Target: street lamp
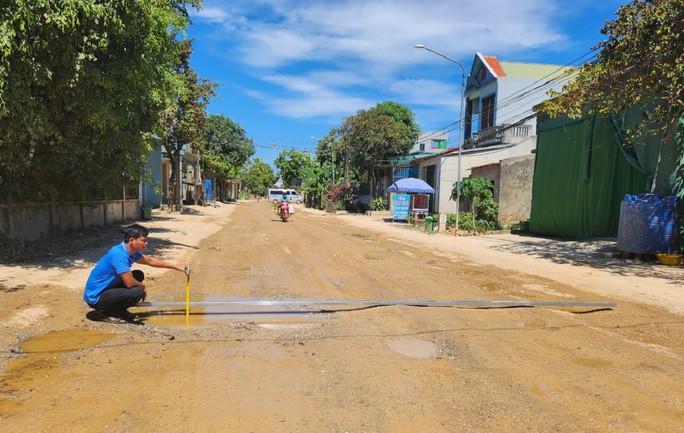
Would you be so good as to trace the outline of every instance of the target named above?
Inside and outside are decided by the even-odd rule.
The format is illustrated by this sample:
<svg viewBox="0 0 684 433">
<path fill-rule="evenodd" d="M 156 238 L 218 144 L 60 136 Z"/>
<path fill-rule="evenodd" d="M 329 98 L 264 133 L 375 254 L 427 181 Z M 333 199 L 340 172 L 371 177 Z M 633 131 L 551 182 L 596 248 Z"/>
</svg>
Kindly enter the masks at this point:
<svg viewBox="0 0 684 433">
<path fill-rule="evenodd" d="M 459 62 L 443 54 L 433 50 L 421 44 L 416 44 L 415 48 L 420 49 L 424 49 L 444 58 L 456 64 L 461 68 L 462 72 L 461 100 L 459 116 L 459 135 L 458 158 L 457 181 L 457 190 L 456 205 L 457 209 L 456 216 L 456 233 L 458 232 L 459 226 L 460 201 L 461 189 L 461 151 L 464 139 L 463 128 L 464 121 L 463 116 L 463 108 L 465 104 L 464 95 L 467 74 L 463 65 Z"/>
</svg>

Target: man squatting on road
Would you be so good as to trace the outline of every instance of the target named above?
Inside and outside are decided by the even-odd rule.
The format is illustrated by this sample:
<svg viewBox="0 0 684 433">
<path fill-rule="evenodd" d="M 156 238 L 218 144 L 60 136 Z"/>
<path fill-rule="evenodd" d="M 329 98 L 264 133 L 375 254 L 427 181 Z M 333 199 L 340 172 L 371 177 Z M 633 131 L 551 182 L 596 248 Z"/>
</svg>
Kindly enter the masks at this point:
<svg viewBox="0 0 684 433">
<path fill-rule="evenodd" d="M 185 266 L 177 266 L 152 257 L 145 256 L 141 253 L 147 246 L 148 229 L 138 224 L 133 224 L 125 229 L 123 242 L 111 248 L 99 261 L 91 272 L 86 284 L 83 298 L 87 304 L 102 316 L 102 320 L 115 323 L 121 323 L 133 317 L 126 309 L 147 298 L 146 286 L 143 282 L 145 274 L 139 270 L 130 271 L 133 262 L 159 268 L 173 269 L 184 272 Z"/>
</svg>

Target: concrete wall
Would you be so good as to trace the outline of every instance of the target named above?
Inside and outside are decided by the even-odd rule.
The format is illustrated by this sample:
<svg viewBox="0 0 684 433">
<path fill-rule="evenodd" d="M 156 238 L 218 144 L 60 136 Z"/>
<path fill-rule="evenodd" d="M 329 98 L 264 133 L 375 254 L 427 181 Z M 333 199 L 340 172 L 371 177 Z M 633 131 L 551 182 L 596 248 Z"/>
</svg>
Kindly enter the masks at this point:
<svg viewBox="0 0 684 433">
<path fill-rule="evenodd" d="M 138 220 L 140 216 L 140 206 L 138 198 L 129 200 L 99 201 L 76 203 L 59 203 L 0 205 L 0 233 L 6 236 L 24 241 L 34 241 L 47 238 L 58 234 L 83 230 L 95 227 L 102 227 L 106 225 Z"/>
<path fill-rule="evenodd" d="M 493 197 L 496 202 L 499 202 L 499 195 L 501 180 L 501 163 L 496 163 L 483 166 L 472 168 L 470 178 L 479 178 L 483 177 L 488 179 L 492 182 L 494 186 Z"/>
<path fill-rule="evenodd" d="M 505 223 L 525 220 L 530 217 L 533 178 L 534 172 L 535 155 L 532 154 L 518 157 L 505 159 L 501 161 L 501 178 L 499 194 L 499 219 Z"/>
<path fill-rule="evenodd" d="M 536 135 L 518 144 L 509 146 L 495 146 L 476 149 L 463 149 L 461 157 L 461 180 L 471 176 L 473 168 L 491 164 L 498 163 L 504 159 L 530 155 L 536 147 Z M 439 213 L 456 213 L 456 203 L 450 197 L 453 186 L 458 177 L 458 153 L 454 152 L 444 155 L 439 155 L 423 158 L 418 161 L 421 171 L 421 177 L 423 172 L 422 167 L 434 164 L 438 165 L 437 175 L 439 180 L 434 197 Z"/>
</svg>

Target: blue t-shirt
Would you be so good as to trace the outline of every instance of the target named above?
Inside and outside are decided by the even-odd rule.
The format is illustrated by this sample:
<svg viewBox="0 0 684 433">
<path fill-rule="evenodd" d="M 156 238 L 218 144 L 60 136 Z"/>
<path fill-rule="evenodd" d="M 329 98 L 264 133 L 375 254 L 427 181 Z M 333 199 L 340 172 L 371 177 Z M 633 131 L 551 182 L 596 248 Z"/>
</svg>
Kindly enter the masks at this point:
<svg viewBox="0 0 684 433">
<path fill-rule="evenodd" d="M 100 260 L 91 272 L 86 284 L 83 299 L 90 304 L 94 304 L 98 302 L 100 295 L 103 291 L 115 286 L 122 281 L 121 274 L 131 271 L 132 264 L 144 256 L 141 252 L 137 252 L 132 255 L 128 255 L 128 250 L 125 242 L 123 242 L 111 248 Z"/>
<path fill-rule="evenodd" d="M 290 202 L 290 198 L 289 196 L 283 197 L 281 195 L 281 198 L 278 200 L 282 203 L 287 202 L 289 203 Z"/>
</svg>

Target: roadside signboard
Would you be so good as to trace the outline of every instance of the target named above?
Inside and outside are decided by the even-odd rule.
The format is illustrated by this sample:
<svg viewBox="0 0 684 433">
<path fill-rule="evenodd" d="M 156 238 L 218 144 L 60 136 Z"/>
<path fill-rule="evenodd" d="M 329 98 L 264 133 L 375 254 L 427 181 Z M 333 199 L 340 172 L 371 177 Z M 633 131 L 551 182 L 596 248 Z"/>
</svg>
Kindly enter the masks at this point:
<svg viewBox="0 0 684 433">
<path fill-rule="evenodd" d="M 212 190 L 212 180 L 210 179 L 206 179 L 205 182 L 205 197 L 206 201 L 210 201 L 213 199 L 212 196 L 213 191 Z"/>
<path fill-rule="evenodd" d="M 410 203 L 410 194 L 395 194 L 393 200 L 393 220 L 408 220 Z"/>
</svg>

